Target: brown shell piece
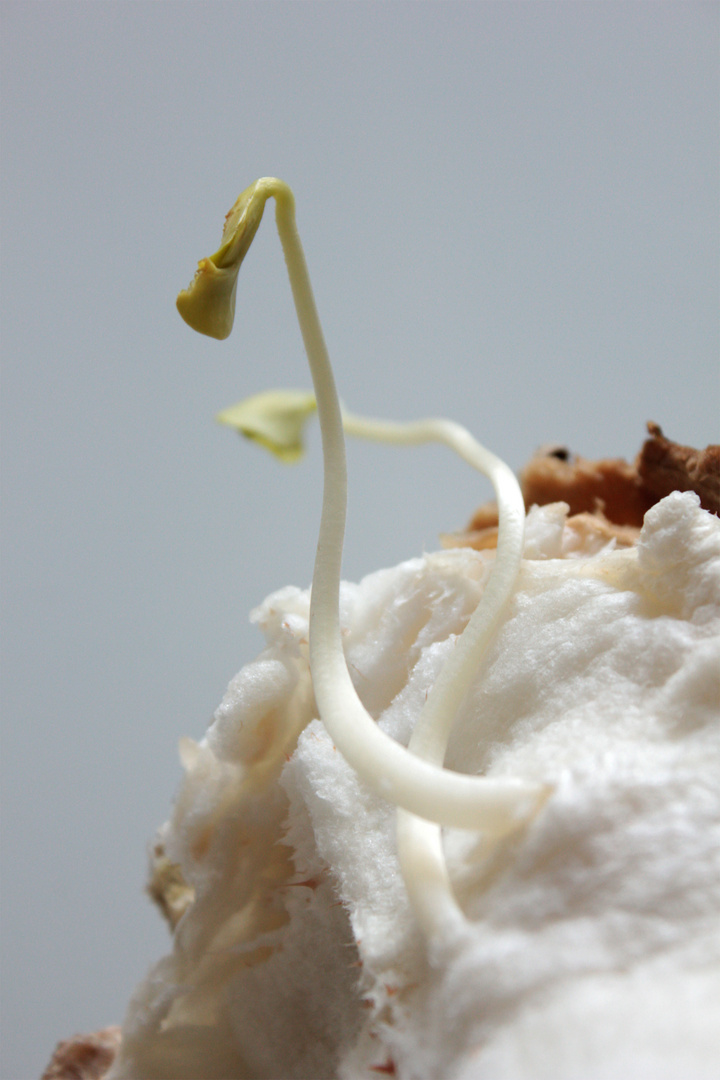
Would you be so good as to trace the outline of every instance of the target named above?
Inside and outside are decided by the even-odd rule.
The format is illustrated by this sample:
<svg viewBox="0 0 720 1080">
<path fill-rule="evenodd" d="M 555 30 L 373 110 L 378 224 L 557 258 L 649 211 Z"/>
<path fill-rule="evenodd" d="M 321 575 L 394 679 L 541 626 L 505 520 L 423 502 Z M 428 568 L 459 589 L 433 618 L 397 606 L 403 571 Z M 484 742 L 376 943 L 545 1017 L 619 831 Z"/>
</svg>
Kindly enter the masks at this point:
<svg viewBox="0 0 720 1080">
<path fill-rule="evenodd" d="M 77 1035 L 58 1044 L 49 1065 L 43 1074 L 41 1080 L 101 1080 L 106 1075 L 114 1061 L 120 1045 L 121 1031 L 120 1026 L 110 1026 L 91 1034 Z"/>
<path fill-rule="evenodd" d="M 526 508 L 564 501 L 569 507 L 568 527 L 578 534 L 615 540 L 618 546 L 632 546 L 647 510 L 673 491 L 694 491 L 699 495 L 703 509 L 720 515 L 720 446 L 711 445 L 701 452 L 666 439 L 658 425 L 650 421 L 647 426 L 649 435 L 633 465 L 620 458 L 594 461 L 572 456 L 566 448 L 553 446 L 540 449 L 520 473 L 520 480 Z M 470 547 L 480 550 L 496 547 L 498 517 L 496 503 L 486 503 L 477 510 L 463 532 L 440 537 L 444 547 Z"/>
<path fill-rule="evenodd" d="M 645 488 L 658 500 L 676 490 L 684 491 L 689 490 L 694 491 L 699 495 L 703 508 L 715 514 L 720 514 L 720 445 L 710 445 L 701 451 L 680 445 L 665 438 L 659 425 L 649 421 L 647 426 L 650 438 L 646 440 L 636 461 L 636 468 Z"/>
<path fill-rule="evenodd" d="M 602 510 L 608 520 L 620 525 L 641 526 L 645 512 L 656 502 L 644 487 L 635 467 L 620 459 L 608 459 L 593 461 L 578 457 L 565 461 L 553 455 L 535 456 L 521 472 L 520 479 L 526 506 L 541 505 L 562 501 L 568 503 L 570 516 Z"/>
</svg>

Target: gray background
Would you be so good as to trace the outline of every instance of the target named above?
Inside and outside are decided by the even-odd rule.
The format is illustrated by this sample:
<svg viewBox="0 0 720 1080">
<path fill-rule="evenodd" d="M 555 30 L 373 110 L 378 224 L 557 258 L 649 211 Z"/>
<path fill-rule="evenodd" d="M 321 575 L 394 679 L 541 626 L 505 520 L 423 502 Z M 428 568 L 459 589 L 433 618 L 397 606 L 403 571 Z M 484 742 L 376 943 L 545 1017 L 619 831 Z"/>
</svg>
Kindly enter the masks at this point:
<svg viewBox="0 0 720 1080">
<path fill-rule="evenodd" d="M 306 462 L 286 470 L 212 421 L 216 411 L 267 386 L 309 386 L 272 215 L 267 216 L 242 273 L 235 334 L 222 344 L 195 336 L 175 314 L 174 296 L 219 241 L 223 217 L 240 190 L 261 174 L 278 174 L 295 187 L 301 231 L 342 396 L 353 410 L 399 418 L 445 413 L 461 421 L 516 468 L 543 442 L 559 440 L 587 456 L 634 456 L 650 417 L 676 439 L 702 446 L 718 438 L 718 5 L 691 3 L 232 3 L 3 3 L 2 8 L 3 681 L 2 1080 L 28 1080 L 40 1072 L 58 1038 L 122 1019 L 125 1001 L 150 962 L 168 948 L 165 927 L 143 894 L 146 844 L 166 815 L 180 774 L 175 745 L 180 735 L 200 736 L 229 679 L 262 645 L 246 614 L 269 590 L 310 579 L 321 484 L 317 430 Z M 352 578 L 436 546 L 438 532 L 459 527 L 490 491 L 443 450 L 403 451 L 354 445 L 350 453 L 351 500 L 345 574 Z"/>
</svg>

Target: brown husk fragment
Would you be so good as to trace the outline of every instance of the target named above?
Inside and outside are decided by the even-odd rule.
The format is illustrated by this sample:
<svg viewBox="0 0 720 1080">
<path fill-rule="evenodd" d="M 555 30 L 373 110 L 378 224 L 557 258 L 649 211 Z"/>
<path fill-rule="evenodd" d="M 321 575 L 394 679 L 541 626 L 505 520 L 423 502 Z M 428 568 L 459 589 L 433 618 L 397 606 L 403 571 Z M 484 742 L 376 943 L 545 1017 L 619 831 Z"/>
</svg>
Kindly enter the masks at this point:
<svg viewBox="0 0 720 1080">
<path fill-rule="evenodd" d="M 649 422 L 647 426 L 650 437 L 645 443 L 636 461 L 636 469 L 646 489 L 658 500 L 675 490 L 694 491 L 699 495 L 703 508 L 715 514 L 720 514 L 720 445 L 711 445 L 700 451 L 674 443 L 665 438 L 659 425 Z"/>
<path fill-rule="evenodd" d="M 659 425 L 649 421 L 647 427 L 649 435 L 633 465 L 620 458 L 594 461 L 572 456 L 564 447 L 541 448 L 519 475 L 526 508 L 563 501 L 569 505 L 568 527 L 579 533 L 591 532 L 596 536 L 614 540 L 618 546 L 630 546 L 635 542 L 646 511 L 661 499 L 675 490 L 697 492 L 704 510 L 720 515 L 720 446 L 711 445 L 701 452 L 666 439 Z M 497 505 L 488 502 L 479 508 L 463 532 L 441 538 L 444 547 L 468 546 L 480 551 L 497 545 Z"/>
<path fill-rule="evenodd" d="M 553 454 L 541 456 L 536 455 L 521 472 L 520 477 L 526 507 L 561 502 L 568 503 L 570 516 L 601 511 L 607 520 L 617 525 L 641 527 L 645 512 L 657 501 L 645 487 L 634 466 L 621 459 L 610 459 L 591 461 L 578 457 L 568 460 L 563 460 Z"/>
<path fill-rule="evenodd" d="M 120 1026 L 110 1026 L 92 1034 L 77 1035 L 58 1044 L 49 1065 L 42 1075 L 41 1080 L 101 1080 L 106 1075 L 114 1061 L 120 1045 L 121 1031 Z"/>
</svg>

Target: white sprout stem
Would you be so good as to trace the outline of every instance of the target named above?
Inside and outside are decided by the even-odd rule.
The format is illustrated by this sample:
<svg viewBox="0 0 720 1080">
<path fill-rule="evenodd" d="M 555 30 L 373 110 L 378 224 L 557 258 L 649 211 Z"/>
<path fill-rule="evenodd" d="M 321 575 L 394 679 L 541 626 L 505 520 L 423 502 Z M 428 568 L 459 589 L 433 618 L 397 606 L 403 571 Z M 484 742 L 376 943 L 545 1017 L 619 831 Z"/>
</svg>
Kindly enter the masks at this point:
<svg viewBox="0 0 720 1080">
<path fill-rule="evenodd" d="M 313 579 L 310 618 L 310 658 L 315 695 L 321 719 L 338 749 L 363 780 L 382 797 L 425 819 L 445 825 L 482 829 L 487 834 L 503 834 L 532 812 L 545 792 L 544 786 L 510 778 L 494 779 L 459 774 L 417 756 L 383 732 L 364 708 L 352 684 L 343 653 L 339 613 L 339 594 L 346 508 L 347 483 L 343 425 L 339 401 L 296 225 L 292 191 L 280 180 L 261 181 L 276 200 L 276 219 L 314 386 L 321 430 L 325 473 L 322 513 Z M 435 758 L 443 740 L 433 740 L 434 721 L 418 738 L 423 744 L 436 742 Z M 465 681 L 475 647 L 471 647 L 456 676 Z M 442 682 L 447 694 L 452 676 Z"/>
<path fill-rule="evenodd" d="M 435 442 L 443 444 L 456 452 L 466 462 L 491 480 L 497 497 L 499 517 L 499 532 L 495 561 L 490 578 L 476 609 L 431 690 L 411 739 L 411 747 L 427 760 L 442 764 L 449 735 L 457 711 L 477 670 L 478 662 L 496 631 L 513 592 L 522 557 L 525 514 L 524 500 L 516 477 L 504 462 L 481 445 L 459 424 L 445 419 L 428 419 L 405 423 L 388 422 L 357 417 L 345 412 L 343 419 L 346 432 L 357 437 L 405 445 Z"/>
<path fill-rule="evenodd" d="M 515 476 L 505 463 L 483 447 L 460 425 L 446 420 L 432 419 L 400 424 L 366 419 L 344 413 L 345 433 L 358 437 L 407 445 L 433 441 L 442 443 L 452 449 L 470 465 L 491 479 L 496 493 L 499 511 L 499 531 L 496 555 L 491 575 L 478 606 L 433 685 L 409 742 L 409 751 L 437 765 L 443 764 L 448 740 L 457 711 L 477 671 L 478 662 L 497 630 L 513 591 L 521 561 L 525 518 L 524 500 Z M 429 941 L 446 940 L 465 925 L 466 920 L 454 896 L 444 857 L 440 827 L 399 807 L 397 815 L 397 844 L 399 861 L 410 902 L 419 925 Z"/>
</svg>

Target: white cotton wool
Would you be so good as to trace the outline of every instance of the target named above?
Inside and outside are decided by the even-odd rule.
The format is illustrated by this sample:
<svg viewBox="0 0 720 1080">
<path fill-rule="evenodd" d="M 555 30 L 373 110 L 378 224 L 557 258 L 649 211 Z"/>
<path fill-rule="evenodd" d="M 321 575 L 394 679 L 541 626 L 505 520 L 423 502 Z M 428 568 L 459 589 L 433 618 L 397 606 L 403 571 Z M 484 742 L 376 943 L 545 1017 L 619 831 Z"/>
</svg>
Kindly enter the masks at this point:
<svg viewBox="0 0 720 1080">
<path fill-rule="evenodd" d="M 268 640 L 264 653 L 235 677 L 202 744 L 182 743 L 186 776 L 162 842 L 196 896 L 175 931 L 173 951 L 152 970 L 130 1004 L 112 1080 L 229 1080 L 242 1077 L 366 1080 L 385 1074 L 409 1080 L 707 1080 L 720 1074 L 720 521 L 701 509 L 696 495 L 675 493 L 650 510 L 635 548 L 587 553 L 563 542 L 566 510 L 562 504 L 530 511 L 523 568 L 505 622 L 479 667 L 450 741 L 446 764 L 461 771 L 551 784 L 551 794 L 533 822 L 509 838 L 493 842 L 470 830 L 445 830 L 445 849 L 455 893 L 468 919 L 461 942 L 426 942 L 414 922 L 395 853 L 395 809 L 364 787 L 333 745 L 316 715 L 308 664 L 308 594 L 292 588 L 273 594 L 253 615 Z M 379 725 L 406 744 L 427 692 L 480 597 L 495 555 L 461 549 L 432 554 L 343 587 L 342 618 L 347 660 L 356 689 Z"/>
</svg>

